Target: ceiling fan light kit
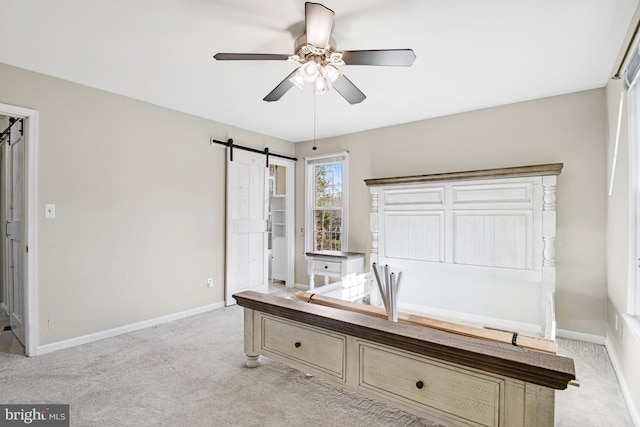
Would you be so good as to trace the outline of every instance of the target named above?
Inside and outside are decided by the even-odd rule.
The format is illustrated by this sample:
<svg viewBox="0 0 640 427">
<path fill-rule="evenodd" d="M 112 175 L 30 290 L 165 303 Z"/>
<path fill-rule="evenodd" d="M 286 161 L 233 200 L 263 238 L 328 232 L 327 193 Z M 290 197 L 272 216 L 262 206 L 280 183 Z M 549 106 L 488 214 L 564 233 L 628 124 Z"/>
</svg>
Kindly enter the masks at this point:
<svg viewBox="0 0 640 427">
<path fill-rule="evenodd" d="M 305 2 L 305 34 L 297 38 L 294 44 L 294 51 L 293 55 L 269 54 L 218 53 L 213 57 L 217 60 L 286 60 L 302 64 L 273 89 L 263 100 L 270 102 L 279 100 L 293 85 L 303 90 L 306 83 L 313 84 L 315 94 L 323 94 L 333 88 L 352 105 L 361 102 L 367 97 L 335 66 L 343 65 L 403 66 L 407 67 L 412 65 L 416 57 L 412 49 L 361 50 L 355 51 L 337 51 L 335 41 L 331 36 L 334 18 L 334 11 L 318 3 Z"/>
<path fill-rule="evenodd" d="M 305 87 L 305 83 L 314 83 L 314 94 L 323 94 L 327 92 L 342 74 L 335 66 L 328 64 L 326 65 L 318 64 L 314 61 L 308 61 L 296 70 L 295 70 L 294 74 L 289 80 L 302 91 Z"/>
</svg>

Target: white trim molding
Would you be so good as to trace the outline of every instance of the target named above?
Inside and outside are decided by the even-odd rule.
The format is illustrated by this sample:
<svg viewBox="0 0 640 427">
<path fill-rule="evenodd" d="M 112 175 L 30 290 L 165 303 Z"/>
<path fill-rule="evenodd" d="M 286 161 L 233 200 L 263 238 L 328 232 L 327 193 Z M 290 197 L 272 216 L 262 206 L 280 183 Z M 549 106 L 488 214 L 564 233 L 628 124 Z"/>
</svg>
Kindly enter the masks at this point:
<svg viewBox="0 0 640 427">
<path fill-rule="evenodd" d="M 582 341 L 600 345 L 605 345 L 605 337 L 599 335 L 589 334 L 573 331 L 561 329 L 556 329 L 556 335 L 558 338 L 562 338 Z"/>
</svg>

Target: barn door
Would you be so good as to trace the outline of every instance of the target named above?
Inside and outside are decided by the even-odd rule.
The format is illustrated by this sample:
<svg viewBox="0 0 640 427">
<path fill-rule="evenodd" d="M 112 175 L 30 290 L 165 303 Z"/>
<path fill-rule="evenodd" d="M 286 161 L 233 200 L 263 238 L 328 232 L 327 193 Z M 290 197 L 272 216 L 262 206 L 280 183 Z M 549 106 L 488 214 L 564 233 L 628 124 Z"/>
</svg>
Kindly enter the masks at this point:
<svg viewBox="0 0 640 427">
<path fill-rule="evenodd" d="M 268 293 L 268 248 L 267 231 L 268 197 L 266 186 L 268 175 L 265 156 L 260 154 L 237 149 L 233 149 L 232 153 L 233 159 L 230 158 L 231 149 L 227 149 L 227 187 L 226 220 L 227 234 L 225 284 L 225 302 L 227 306 L 237 303 L 231 296 L 235 293 L 246 290 L 251 290 Z"/>
<path fill-rule="evenodd" d="M 24 214 L 24 197 L 25 193 L 24 180 L 24 151 L 23 120 L 19 120 L 13 124 L 7 149 L 9 171 L 7 171 L 7 178 L 6 187 L 8 204 L 7 208 L 5 229 L 7 241 L 6 252 L 7 283 L 10 321 L 11 329 L 19 341 L 24 345 L 25 340 L 24 317 L 25 319 L 24 268 L 25 243 L 23 238 Z"/>
</svg>

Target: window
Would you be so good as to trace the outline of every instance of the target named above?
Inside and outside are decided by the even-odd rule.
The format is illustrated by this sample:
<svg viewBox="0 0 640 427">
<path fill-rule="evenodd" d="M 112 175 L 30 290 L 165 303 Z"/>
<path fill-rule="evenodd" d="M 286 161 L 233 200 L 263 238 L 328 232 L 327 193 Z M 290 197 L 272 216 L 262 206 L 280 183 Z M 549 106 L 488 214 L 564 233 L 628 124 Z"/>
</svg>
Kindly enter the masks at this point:
<svg viewBox="0 0 640 427">
<path fill-rule="evenodd" d="M 305 212 L 305 220 L 307 233 L 305 235 L 306 240 L 305 244 L 307 251 L 331 250 L 340 251 L 347 251 L 347 224 L 348 152 L 328 156 L 312 157 L 306 159 L 306 183 L 307 205 Z"/>
<path fill-rule="evenodd" d="M 627 311 L 631 314 L 640 315 L 640 275 L 638 270 L 640 259 L 640 86 L 637 79 L 640 74 L 640 55 L 636 44 L 625 71 L 625 86 L 627 90 L 628 108 L 629 132 L 629 183 L 630 197 L 629 204 L 631 221 L 629 225 L 629 230 L 632 241 L 629 246 L 630 256 L 630 280 L 628 296 L 628 306 Z M 617 150 L 617 137 L 616 139 L 616 152 Z M 614 152 L 614 163 L 616 154 Z M 623 101 L 621 97 L 621 106 Z"/>
<path fill-rule="evenodd" d="M 630 90 L 628 94 L 629 104 L 629 123 L 630 127 L 629 154 L 629 184 L 631 195 L 631 199 L 629 203 L 631 218 L 635 218 L 635 222 L 630 223 L 630 235 L 635 237 L 635 241 L 630 245 L 631 259 L 630 267 L 631 271 L 630 276 L 632 280 L 629 291 L 629 303 L 628 312 L 636 315 L 640 315 L 640 276 L 637 269 L 640 265 L 640 225 L 640 191 L 638 175 L 640 174 L 640 129 L 640 89 L 636 83 Z"/>
</svg>

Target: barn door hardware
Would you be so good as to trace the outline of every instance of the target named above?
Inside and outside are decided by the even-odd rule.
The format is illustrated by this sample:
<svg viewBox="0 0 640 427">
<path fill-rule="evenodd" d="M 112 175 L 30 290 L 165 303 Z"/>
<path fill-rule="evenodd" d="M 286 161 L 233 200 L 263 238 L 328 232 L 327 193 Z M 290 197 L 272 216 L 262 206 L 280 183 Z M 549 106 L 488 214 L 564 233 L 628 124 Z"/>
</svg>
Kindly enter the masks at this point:
<svg viewBox="0 0 640 427">
<path fill-rule="evenodd" d="M 25 119 L 21 118 L 10 117 L 9 120 L 9 126 L 1 133 L 0 134 L 0 141 L 6 135 L 10 134 L 11 128 L 16 122 L 20 121 L 20 135 L 22 136 L 24 133 L 23 126 L 24 128 L 24 120 Z M 10 146 L 10 142 L 9 140 L 9 144 Z"/>
<path fill-rule="evenodd" d="M 230 161 L 233 161 L 233 149 L 239 149 L 265 155 L 266 157 L 266 166 L 269 167 L 269 157 L 271 156 L 290 160 L 297 161 L 297 158 L 285 155 L 278 154 L 270 152 L 269 148 L 267 146 L 262 150 L 257 149 L 240 145 L 234 144 L 233 139 L 228 139 L 226 142 L 222 141 L 216 140 L 212 138 L 210 141 L 211 145 L 216 144 L 224 145 L 229 148 L 229 157 Z"/>
</svg>

